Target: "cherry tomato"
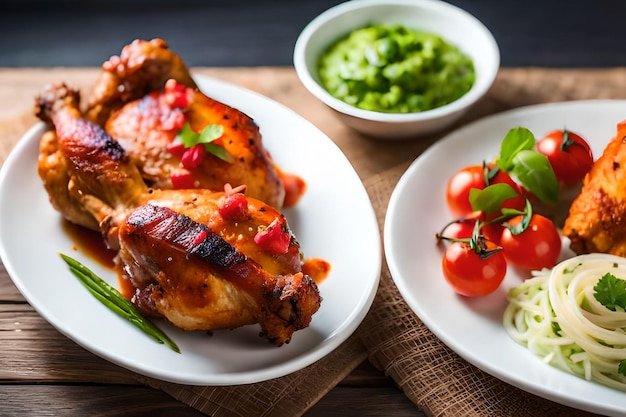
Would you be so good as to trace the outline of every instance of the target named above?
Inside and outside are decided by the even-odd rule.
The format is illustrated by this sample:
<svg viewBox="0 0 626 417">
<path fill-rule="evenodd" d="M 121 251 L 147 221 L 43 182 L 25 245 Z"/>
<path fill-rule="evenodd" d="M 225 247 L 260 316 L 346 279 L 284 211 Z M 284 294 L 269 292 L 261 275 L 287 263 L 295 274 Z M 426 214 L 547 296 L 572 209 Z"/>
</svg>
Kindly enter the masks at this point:
<svg viewBox="0 0 626 417">
<path fill-rule="evenodd" d="M 593 165 L 593 156 L 589 144 L 579 135 L 575 133 L 564 129 L 552 131 L 542 138 L 536 145 L 537 151 L 545 155 L 548 159 L 560 184 L 564 186 L 570 186 L 580 183 Z"/>
<path fill-rule="evenodd" d="M 502 207 L 519 209 L 517 210 L 523 210 L 525 205 L 525 199 L 522 195 L 522 191 L 518 184 L 504 171 L 498 169 L 495 175 L 489 181 L 488 185 L 485 180 L 485 168 L 481 165 L 471 165 L 463 168 L 456 172 L 450 179 L 447 184 L 446 191 L 446 199 L 449 209 L 453 216 L 460 218 L 466 217 L 473 212 L 469 199 L 470 190 L 474 188 L 481 190 L 489 185 L 502 183 L 507 184 L 513 188 L 519 195 L 507 200 L 502 204 Z M 492 171 L 495 167 L 491 164 L 487 168 Z"/>
<path fill-rule="evenodd" d="M 482 258 L 480 254 L 470 247 L 469 243 L 454 241 L 447 247 L 442 260 L 442 267 L 444 276 L 447 281 L 457 293 L 466 296 L 480 296 L 489 294 L 497 289 L 506 275 L 507 265 L 502 251 L 493 252 L 487 258 Z M 486 241 L 486 251 L 492 251 L 498 248 L 493 242 Z"/>
<path fill-rule="evenodd" d="M 490 223 L 484 225 L 481 230 L 486 239 L 490 241 L 499 246 L 500 244 L 502 234 L 505 227 L 500 223 Z"/>
<path fill-rule="evenodd" d="M 469 199 L 469 193 L 472 188 L 483 189 L 485 186 L 484 173 L 484 169 L 482 165 L 467 166 L 462 168 L 453 175 L 447 183 L 446 192 L 446 199 L 449 209 L 453 216 L 461 218 L 466 216 L 473 212 Z"/>
<path fill-rule="evenodd" d="M 553 222 L 544 216 L 534 213 L 526 230 L 517 235 L 513 234 L 509 228 L 504 229 L 501 236 L 500 243 L 505 257 L 509 265 L 526 270 L 539 270 L 543 268 L 550 268 L 555 265 L 560 254 L 562 245 L 561 238 L 557 229 Z M 520 215 L 507 220 L 511 226 L 516 226 L 523 220 L 524 216 Z"/>
<path fill-rule="evenodd" d="M 495 176 L 491 179 L 490 184 L 507 184 L 513 188 L 513 189 L 518 195 L 515 197 L 510 198 L 504 201 L 501 208 L 509 208 L 516 209 L 520 211 L 524 210 L 526 202 L 522 189 L 511 177 L 507 172 L 500 170 L 499 169 Z"/>
</svg>

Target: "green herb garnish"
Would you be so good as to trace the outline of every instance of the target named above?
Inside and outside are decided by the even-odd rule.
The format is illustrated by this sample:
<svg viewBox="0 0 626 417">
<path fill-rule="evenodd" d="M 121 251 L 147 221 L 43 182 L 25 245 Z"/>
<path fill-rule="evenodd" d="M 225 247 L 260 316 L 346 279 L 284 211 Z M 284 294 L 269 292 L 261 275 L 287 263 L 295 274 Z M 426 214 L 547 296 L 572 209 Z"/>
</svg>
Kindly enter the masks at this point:
<svg viewBox="0 0 626 417">
<path fill-rule="evenodd" d="M 623 375 L 626 376 L 626 360 L 621 360 L 618 366 L 618 372 Z"/>
<path fill-rule="evenodd" d="M 483 189 L 471 188 L 469 194 L 469 200 L 471 205 L 474 210 L 483 212 L 487 214 L 492 214 L 501 211 L 502 204 L 508 199 L 516 197 L 518 194 L 510 185 L 503 183 L 498 183 L 487 186 Z"/>
<path fill-rule="evenodd" d="M 127 299 L 117 290 L 104 281 L 88 268 L 69 256 L 60 253 L 60 255 L 67 264 L 72 272 L 90 292 L 93 296 L 112 311 L 128 321 L 150 336 L 159 343 L 165 344 L 177 353 L 181 353 L 179 347 L 160 329 L 147 319 L 143 317 Z"/>
<path fill-rule="evenodd" d="M 233 158 L 224 148 L 213 143 L 212 142 L 220 138 L 223 134 L 223 127 L 220 125 L 207 125 L 199 134 L 192 130 L 188 122 L 187 121 L 178 133 L 185 148 L 190 148 L 198 144 L 204 144 L 204 149 L 208 152 L 221 159 L 228 162 L 232 162 Z"/>
<path fill-rule="evenodd" d="M 542 201 L 549 203 L 556 203 L 559 199 L 560 187 L 553 169 L 547 157 L 534 149 L 536 142 L 534 135 L 529 129 L 522 127 L 516 127 L 509 130 L 501 142 L 499 152 L 495 160 L 495 168 L 490 168 L 484 163 L 484 175 L 486 187 L 480 190 L 476 189 L 470 190 L 469 200 L 473 210 L 482 212 L 489 215 L 500 212 L 504 215 L 500 221 L 518 214 L 525 214 L 518 211 L 505 213 L 505 209 L 500 208 L 507 199 L 516 197 L 519 193 L 506 183 L 491 183 L 500 171 L 507 173 L 514 181 Z"/>
<path fill-rule="evenodd" d="M 607 308 L 613 311 L 619 310 L 623 312 L 626 308 L 626 280 L 616 277 L 610 273 L 606 273 L 597 283 L 594 287 L 594 296 L 598 302 L 599 302 Z"/>
<path fill-rule="evenodd" d="M 516 181 L 542 201 L 553 203 L 557 202 L 559 197 L 559 186 L 558 181 L 547 157 L 534 149 L 536 141 L 531 131 L 523 127 L 517 127 L 509 130 L 502 141 L 499 154 L 495 162 L 498 167 L 509 174 Z"/>
</svg>

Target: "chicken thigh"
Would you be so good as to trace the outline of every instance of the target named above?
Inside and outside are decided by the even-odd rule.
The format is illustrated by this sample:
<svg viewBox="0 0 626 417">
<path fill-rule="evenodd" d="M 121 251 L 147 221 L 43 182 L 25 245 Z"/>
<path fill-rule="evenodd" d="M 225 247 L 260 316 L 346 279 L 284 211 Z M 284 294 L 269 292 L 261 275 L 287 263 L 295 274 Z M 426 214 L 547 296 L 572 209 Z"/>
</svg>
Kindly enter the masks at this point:
<svg viewBox="0 0 626 417">
<path fill-rule="evenodd" d="M 131 300 L 144 314 L 164 318 L 182 329 L 210 331 L 257 323 L 261 326 L 261 334 L 278 347 L 290 341 L 294 332 L 309 326 L 312 316 L 319 308 L 321 300 L 318 288 L 313 279 L 302 272 L 303 253 L 283 214 L 269 204 L 243 194 L 244 185 L 233 188 L 228 184 L 221 192 L 203 189 L 153 190 L 145 184 L 138 168 L 117 141 L 96 124 L 83 119 L 77 109 L 78 95 L 63 84 L 49 87 L 37 100 L 37 115 L 54 126 L 54 153 L 44 153 L 40 161 L 39 170 L 53 205 L 71 220 L 75 213 L 97 225 L 111 248 L 118 250 L 116 261 L 121 275 L 132 287 Z"/>
</svg>

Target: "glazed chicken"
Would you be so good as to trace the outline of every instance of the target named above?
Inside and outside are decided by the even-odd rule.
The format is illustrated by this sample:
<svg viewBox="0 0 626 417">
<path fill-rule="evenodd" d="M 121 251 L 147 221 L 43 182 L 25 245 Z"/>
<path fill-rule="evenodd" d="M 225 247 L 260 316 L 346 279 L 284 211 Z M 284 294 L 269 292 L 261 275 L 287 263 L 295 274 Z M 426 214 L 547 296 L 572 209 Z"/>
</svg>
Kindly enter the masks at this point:
<svg viewBox="0 0 626 417">
<path fill-rule="evenodd" d="M 203 189 L 157 190 L 147 187 L 138 168 L 120 144 L 99 126 L 82 118 L 78 106 L 78 94 L 62 84 L 48 87 L 37 100 L 36 111 L 40 118 L 55 127 L 42 139 L 39 171 L 51 201 L 69 220 L 96 225 L 111 248 L 118 250 L 116 261 L 119 273 L 132 287 L 131 301 L 146 315 L 164 318 L 181 329 L 212 331 L 259 323 L 262 335 L 277 346 L 290 342 L 294 332 L 309 326 L 313 314 L 319 309 L 321 298 L 314 280 L 302 272 L 302 252 L 283 215 L 269 204 L 241 193 L 245 186 L 231 187 L 227 184 L 221 192 Z"/>
<path fill-rule="evenodd" d="M 606 147 L 601 157 L 596 161 L 584 180 L 580 194 L 576 197 L 572 204 L 563 228 L 563 234 L 571 240 L 571 249 L 578 254 L 596 252 L 609 253 L 621 256 L 626 256 L 626 121 L 617 125 L 617 134 Z"/>
<path fill-rule="evenodd" d="M 153 188 L 206 188 L 220 191 L 226 183 L 247 184 L 247 195 L 261 200 L 279 209 L 295 204 L 306 186 L 299 177 L 284 173 L 278 168 L 264 148 L 259 128 L 252 118 L 236 109 L 213 99 L 200 92 L 181 58 L 167 47 L 167 43 L 160 38 L 151 41 L 137 40 L 124 47 L 120 55 L 112 57 L 102 65 L 102 74 L 93 87 L 87 105 L 86 118 L 101 126 L 117 139 L 140 170 L 145 181 Z M 199 134 L 207 129 L 215 135 L 211 144 L 182 142 L 179 134 L 183 128 Z"/>
</svg>

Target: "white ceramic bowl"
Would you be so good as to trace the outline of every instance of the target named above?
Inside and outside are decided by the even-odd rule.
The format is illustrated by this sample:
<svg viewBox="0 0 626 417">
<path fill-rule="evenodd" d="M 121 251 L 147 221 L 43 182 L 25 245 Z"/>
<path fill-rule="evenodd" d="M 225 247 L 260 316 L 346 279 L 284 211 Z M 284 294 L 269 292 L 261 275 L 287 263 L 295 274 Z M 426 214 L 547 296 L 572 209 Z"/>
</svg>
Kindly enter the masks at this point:
<svg viewBox="0 0 626 417">
<path fill-rule="evenodd" d="M 496 77 L 500 63 L 500 53 L 493 35 L 482 23 L 469 13 L 455 6 L 440 0 L 350 0 L 327 10 L 315 18 L 303 29 L 296 42 L 294 50 L 294 65 L 298 76 L 303 84 L 311 93 L 336 112 L 345 124 L 366 135 L 387 139 L 406 139 L 415 138 L 444 129 L 453 123 L 487 92 Z M 465 95 L 453 102 L 435 109 L 412 113 L 384 113 L 360 109 L 335 98 L 321 86 L 317 73 L 317 64 L 323 52 L 333 43 L 351 32 L 369 24 L 401 24 L 413 29 L 437 34 L 473 59 L 476 75 L 475 84 Z"/>
</svg>

